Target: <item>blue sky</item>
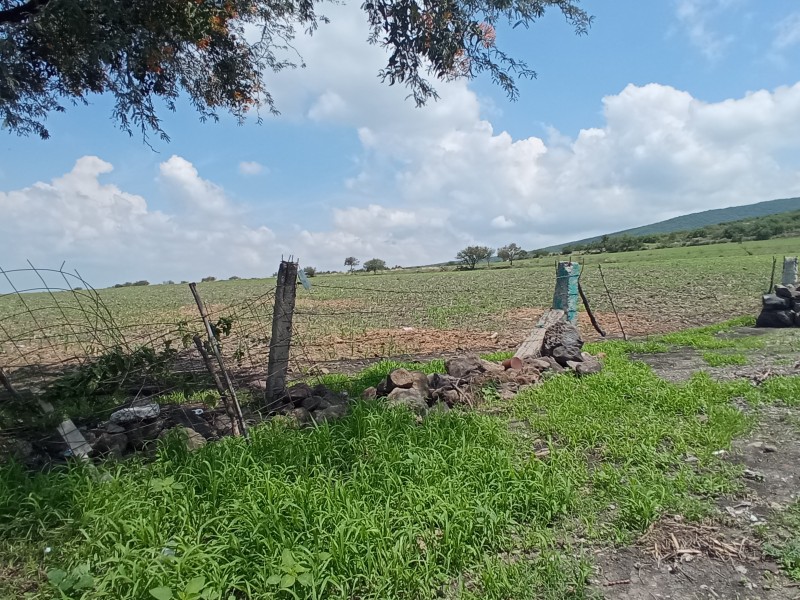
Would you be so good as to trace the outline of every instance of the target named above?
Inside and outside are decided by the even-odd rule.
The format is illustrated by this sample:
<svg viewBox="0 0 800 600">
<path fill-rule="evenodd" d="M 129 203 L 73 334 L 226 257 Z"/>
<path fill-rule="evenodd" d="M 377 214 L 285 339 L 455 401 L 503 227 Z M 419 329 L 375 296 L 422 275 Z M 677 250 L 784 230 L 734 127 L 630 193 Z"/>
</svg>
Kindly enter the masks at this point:
<svg viewBox="0 0 800 600">
<path fill-rule="evenodd" d="M 789 0 L 676 0 L 656 2 L 594 0 L 583 4 L 597 18 L 588 37 L 576 37 L 557 12 L 528 29 L 499 29 L 497 43 L 538 71 L 537 80 L 520 82 L 520 100 L 512 103 L 487 79 L 439 84 L 441 100 L 420 110 L 404 99 L 406 91 L 380 84 L 376 77 L 385 55 L 364 42 L 367 30 L 358 4 L 324 7 L 333 22 L 297 45 L 309 67 L 266 77 L 283 115 L 239 126 L 223 115 L 219 123 L 202 124 L 187 105 L 164 115 L 164 126 L 173 141 L 146 146 L 139 135 L 127 136 L 111 120 L 111 100 L 101 97 L 50 118 L 51 139 L 22 138 L 0 131 L 0 206 L 6 216 L 0 224 L 0 267 L 18 267 L 28 258 L 48 267 L 67 260 L 99 286 L 123 279 L 189 279 L 207 275 L 269 275 L 283 252 L 322 268 L 342 268 L 344 256 L 381 257 L 391 264 L 417 264 L 449 259 L 467 243 L 499 245 L 513 241 L 530 248 L 639 225 L 688 212 L 800 194 L 800 74 L 800 6 Z"/>
</svg>

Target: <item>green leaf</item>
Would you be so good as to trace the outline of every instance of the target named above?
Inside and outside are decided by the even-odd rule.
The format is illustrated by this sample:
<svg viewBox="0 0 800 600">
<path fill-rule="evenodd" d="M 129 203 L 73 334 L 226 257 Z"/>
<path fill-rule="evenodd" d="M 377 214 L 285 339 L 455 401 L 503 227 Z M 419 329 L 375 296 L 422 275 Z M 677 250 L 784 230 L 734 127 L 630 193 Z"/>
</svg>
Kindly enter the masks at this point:
<svg viewBox="0 0 800 600">
<path fill-rule="evenodd" d="M 199 576 L 194 578 L 187 583 L 185 587 L 185 594 L 198 594 L 202 590 L 205 585 L 205 577 Z"/>
<path fill-rule="evenodd" d="M 294 575 L 289 574 L 285 574 L 281 579 L 280 583 L 280 587 L 284 589 L 288 589 L 292 587 L 295 583 L 296 579 Z"/>
<path fill-rule="evenodd" d="M 91 589 L 94 585 L 94 580 L 91 574 L 87 573 L 82 573 L 74 585 L 74 589 Z"/>
<path fill-rule="evenodd" d="M 318 555 L 319 560 L 324 562 L 325 561 L 329 560 L 332 556 L 330 553 L 326 552 L 320 552 Z"/>
<path fill-rule="evenodd" d="M 179 482 L 175 482 L 171 486 L 173 490 L 181 490 L 185 489 L 185 485 L 184 484 Z"/>
<path fill-rule="evenodd" d="M 67 573 L 62 570 L 58 569 L 54 569 L 47 572 L 47 577 L 49 582 L 55 586 L 60 586 L 67 576 Z"/>
<path fill-rule="evenodd" d="M 167 587 L 158 587 L 149 590 L 149 594 L 158 600 L 171 600 L 173 596 L 171 588 Z"/>
<path fill-rule="evenodd" d="M 309 570 L 308 568 L 299 563 L 298 563 L 294 565 L 293 571 L 296 573 L 303 573 Z"/>
<path fill-rule="evenodd" d="M 290 567 L 294 566 L 295 562 L 293 555 L 289 549 L 284 549 L 282 552 L 282 565 L 285 567 Z"/>
<path fill-rule="evenodd" d="M 304 587 L 310 587 L 313 582 L 313 577 L 310 573 L 306 572 L 301 574 L 297 577 L 297 581 Z"/>
<path fill-rule="evenodd" d="M 266 581 L 267 585 L 278 585 L 281 581 L 281 575 L 279 574 L 273 574 Z"/>
</svg>

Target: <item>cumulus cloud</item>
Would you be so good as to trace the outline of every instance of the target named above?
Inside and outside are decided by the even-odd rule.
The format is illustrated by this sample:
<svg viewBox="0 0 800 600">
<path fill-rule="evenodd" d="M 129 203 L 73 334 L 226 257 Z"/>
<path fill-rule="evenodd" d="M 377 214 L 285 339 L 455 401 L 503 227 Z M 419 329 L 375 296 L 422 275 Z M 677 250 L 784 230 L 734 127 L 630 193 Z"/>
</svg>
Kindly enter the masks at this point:
<svg viewBox="0 0 800 600">
<path fill-rule="evenodd" d="M 250 176 L 257 175 L 263 173 L 265 169 L 263 165 L 256 161 L 243 161 L 239 163 L 238 169 L 240 174 Z"/>
<path fill-rule="evenodd" d="M 272 274 L 281 254 L 299 256 L 304 263 L 327 269 L 343 268 L 344 257 L 381 258 L 392 264 L 416 265 L 452 259 L 459 249 L 472 244 L 500 246 L 513 242 L 530 249 L 644 224 L 690 212 L 800 194 L 800 83 L 712 103 L 696 98 L 689 92 L 658 84 L 630 86 L 597 101 L 605 120 L 570 137 L 550 127 L 545 137 L 516 138 L 485 119 L 479 99 L 463 80 L 439 85 L 441 99 L 420 110 L 405 99 L 406 89 L 379 84 L 374 75 L 386 59 L 382 50 L 363 43 L 364 25 L 358 6 L 331 5 L 328 12 L 334 23 L 297 42 L 309 69 L 276 74 L 274 92 L 279 108 L 293 120 L 333 123 L 356 134 L 361 146 L 356 163 L 359 169 L 319 201 L 331 200 L 326 226 L 311 228 L 300 223 L 274 226 L 235 201 L 234 189 L 224 189 L 185 157 L 172 156 L 150 175 L 159 180 L 163 198 L 146 199 L 107 182 L 113 166 L 97 157 L 81 157 L 69 173 L 22 189 L 0 192 L 0 257 L 16 265 L 28 258 L 92 266 L 102 281 L 141 279 L 185 279 L 208 276 Z M 150 208 L 157 199 L 165 203 L 162 212 Z M 266 205 L 279 199 L 263 198 Z"/>
</svg>

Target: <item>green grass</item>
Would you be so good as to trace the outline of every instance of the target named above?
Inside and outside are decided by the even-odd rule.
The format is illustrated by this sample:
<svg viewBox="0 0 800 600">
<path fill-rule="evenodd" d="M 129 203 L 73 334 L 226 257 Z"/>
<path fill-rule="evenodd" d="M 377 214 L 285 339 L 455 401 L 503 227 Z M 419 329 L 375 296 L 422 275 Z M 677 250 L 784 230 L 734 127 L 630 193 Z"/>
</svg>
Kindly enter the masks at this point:
<svg viewBox="0 0 800 600">
<path fill-rule="evenodd" d="M 779 514 L 773 523 L 767 529 L 765 549 L 768 553 L 776 558 L 787 575 L 796 581 L 800 580 L 800 537 L 796 534 L 800 526 L 800 502 L 796 502 Z"/>
<path fill-rule="evenodd" d="M 704 352 L 702 355 L 704 360 L 709 366 L 716 367 L 744 365 L 748 362 L 747 358 L 744 354 L 736 353 Z"/>
<path fill-rule="evenodd" d="M 737 490 L 736 469 L 713 455 L 750 427 L 750 420 L 728 402 L 736 395 L 764 401 L 796 392 L 798 379 L 776 378 L 755 389 L 746 382 L 717 383 L 701 373 L 683 385 L 669 384 L 626 356 L 638 345 L 612 342 L 593 347 L 606 353 L 604 372 L 591 377 L 554 376 L 505 404 L 492 399 L 491 411 L 437 413 L 419 422 L 403 410 L 388 410 L 380 403 L 356 403 L 352 416 L 333 424 L 299 431 L 274 422 L 253 429 L 253 444 L 230 438 L 189 455 L 174 443 L 163 446 L 154 462 L 129 461 L 95 468 L 76 466 L 33 475 L 11 466 L 0 470 L 0 560 L 26 574 L 0 590 L 13 598 L 24 583 L 39 582 L 39 598 L 58 596 L 56 589 L 37 575 L 40 566 L 64 586 L 87 585 L 84 592 L 66 591 L 66 598 L 150 598 L 149 589 L 168 588 L 175 595 L 197 586 L 206 597 L 313 598 L 584 598 L 591 564 L 583 546 L 568 540 L 585 539 L 593 543 L 623 543 L 632 540 L 666 511 L 697 519 L 710 511 L 715 497 Z M 400 363 L 382 362 L 352 378 L 325 379 L 356 396 Z M 403 365 L 428 371 L 441 370 L 441 363 Z M 549 457 L 537 459 L 533 450 L 548 446 Z M 280 591 L 281 580 L 292 591 Z"/>
</svg>

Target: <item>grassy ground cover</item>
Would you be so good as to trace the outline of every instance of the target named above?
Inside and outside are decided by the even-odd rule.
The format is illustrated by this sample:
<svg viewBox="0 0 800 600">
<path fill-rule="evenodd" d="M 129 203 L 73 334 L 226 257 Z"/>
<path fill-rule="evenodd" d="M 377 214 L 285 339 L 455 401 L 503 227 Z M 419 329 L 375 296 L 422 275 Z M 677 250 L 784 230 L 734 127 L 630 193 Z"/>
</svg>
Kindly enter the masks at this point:
<svg viewBox="0 0 800 600">
<path fill-rule="evenodd" d="M 590 349 L 606 353 L 604 372 L 592 377 L 555 376 L 501 404 L 488 388 L 483 411 L 432 414 L 420 420 L 401 410 L 388 410 L 379 403 L 358 403 L 346 420 L 300 431 L 273 421 L 254 429 L 252 445 L 232 438 L 189 454 L 176 442 L 165 444 L 153 462 L 136 460 L 30 474 L 14 466 L 0 467 L 0 596 L 50 598 L 434 598 L 584 598 L 591 565 L 587 550 L 599 544 L 628 542 L 666 511 L 697 519 L 711 511 L 714 498 L 737 489 L 736 468 L 714 455 L 753 424 L 730 403 L 731 397 L 745 397 L 756 403 L 800 394 L 799 378 L 772 378 L 756 389 L 746 381 L 720 383 L 701 373 L 681 385 L 664 382 L 645 365 L 629 359 L 630 352 L 658 351 L 679 341 L 697 348 L 740 350 L 752 342 L 718 337 L 725 325 L 643 343 L 605 342 Z M 354 393 L 372 384 L 396 365 L 385 361 L 352 378 L 328 379 Z"/>
</svg>

